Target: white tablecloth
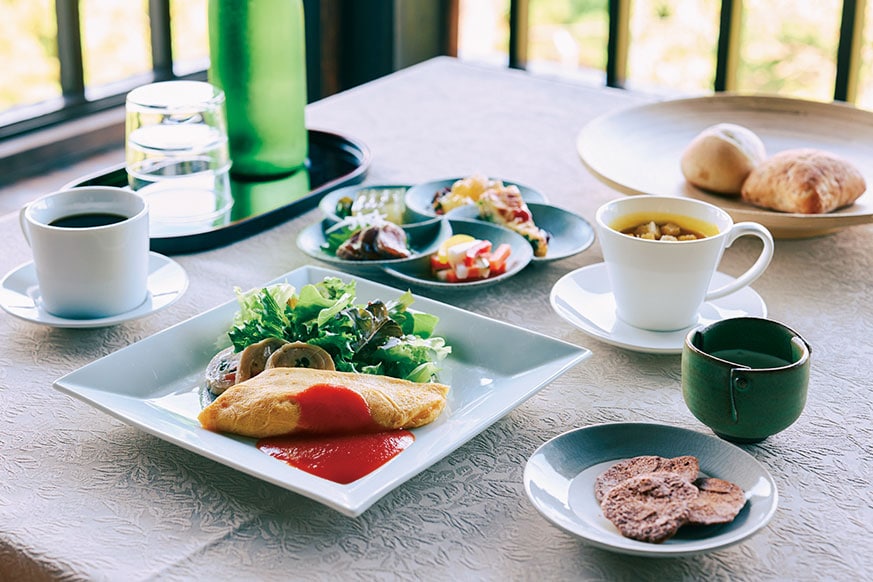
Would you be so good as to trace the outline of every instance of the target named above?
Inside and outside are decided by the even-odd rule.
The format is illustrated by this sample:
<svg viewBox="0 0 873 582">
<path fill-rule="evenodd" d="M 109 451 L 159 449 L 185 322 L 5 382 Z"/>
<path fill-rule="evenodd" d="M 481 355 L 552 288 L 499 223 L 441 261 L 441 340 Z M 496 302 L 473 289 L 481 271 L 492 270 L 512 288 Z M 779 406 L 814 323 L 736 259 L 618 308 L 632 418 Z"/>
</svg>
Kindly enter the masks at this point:
<svg viewBox="0 0 873 582">
<path fill-rule="evenodd" d="M 568 271 L 602 261 L 598 245 L 570 259 L 532 266 L 504 284 L 468 294 L 429 294 L 435 298 L 590 348 L 594 354 L 451 455 L 393 491 L 356 520 L 317 503 L 152 437 L 50 387 L 53 380 L 83 365 L 232 298 L 232 287 L 250 288 L 312 261 L 295 247 L 295 233 L 319 218 L 316 210 L 261 234 L 217 250 L 176 257 L 191 277 L 190 289 L 178 303 L 152 317 L 101 330 L 67 330 L 42 327 L 0 313 L 0 580 L 279 579 L 387 579 L 732 579 L 853 579 L 873 574 L 873 428 L 871 342 L 873 335 L 873 227 L 862 226 L 812 240 L 778 240 L 773 265 L 754 286 L 768 304 L 770 316 L 797 329 L 814 347 L 807 410 L 791 428 L 759 444 L 742 446 L 773 474 L 779 489 L 779 507 L 770 525 L 740 545 L 695 558 L 655 560 L 622 556 L 593 548 L 546 521 L 527 500 L 521 479 L 526 460 L 541 443 L 569 429 L 610 421 L 654 421 L 709 433 L 688 411 L 681 398 L 679 356 L 633 353 L 591 339 L 557 316 L 548 304 L 551 286 Z M 520 72 L 483 69 L 439 58 L 309 106 L 308 125 L 357 137 L 374 151 L 369 183 L 409 183 L 481 172 L 528 184 L 592 221 L 595 208 L 618 195 L 588 173 L 578 159 L 574 140 L 585 123 L 602 113 L 653 100 L 646 95 L 535 78 Z M 0 274 L 31 259 L 13 214 L 0 218 Z M 727 254 L 720 270 L 736 275 L 746 268 L 759 247 L 741 240 Z"/>
</svg>

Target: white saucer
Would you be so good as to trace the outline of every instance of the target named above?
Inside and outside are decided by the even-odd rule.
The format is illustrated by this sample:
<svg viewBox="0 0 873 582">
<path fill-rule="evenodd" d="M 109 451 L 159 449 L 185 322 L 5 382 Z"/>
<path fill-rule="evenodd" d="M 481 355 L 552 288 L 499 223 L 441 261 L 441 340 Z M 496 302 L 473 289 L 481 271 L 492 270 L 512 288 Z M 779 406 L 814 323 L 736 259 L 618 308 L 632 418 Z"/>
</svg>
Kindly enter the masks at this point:
<svg viewBox="0 0 873 582">
<path fill-rule="evenodd" d="M 605 263 L 598 263 L 572 271 L 557 281 L 552 290 L 550 298 L 553 309 L 562 317 L 585 333 L 609 344 L 639 352 L 674 354 L 681 353 L 685 337 L 690 328 L 667 332 L 648 331 L 634 327 L 618 319 Z M 762 298 L 752 288 L 747 286 L 728 296 L 704 303 L 700 311 L 697 325 L 703 325 L 728 318 L 746 316 L 767 317 L 767 308 Z M 711 283 L 713 287 L 723 286 L 734 279 L 728 275 L 716 271 Z"/>
<path fill-rule="evenodd" d="M 70 319 L 52 315 L 43 309 L 36 278 L 35 268 L 32 262 L 24 264 L 7 274 L 0 283 L 0 307 L 11 315 L 30 322 L 61 328 L 93 328 L 110 326 L 149 315 L 169 306 L 181 297 L 188 287 L 188 277 L 183 268 L 176 262 L 160 254 L 151 252 L 149 264 L 148 295 L 145 301 L 135 309 L 110 317 L 90 319 Z"/>
</svg>

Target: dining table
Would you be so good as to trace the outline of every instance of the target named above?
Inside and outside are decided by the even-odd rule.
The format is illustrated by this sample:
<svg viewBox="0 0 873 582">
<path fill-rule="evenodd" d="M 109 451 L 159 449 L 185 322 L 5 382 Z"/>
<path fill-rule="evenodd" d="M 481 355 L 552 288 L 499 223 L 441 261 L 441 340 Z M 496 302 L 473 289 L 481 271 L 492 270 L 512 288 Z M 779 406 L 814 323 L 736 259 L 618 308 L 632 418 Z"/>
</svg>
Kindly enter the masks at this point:
<svg viewBox="0 0 873 582">
<path fill-rule="evenodd" d="M 52 387 L 57 379 L 234 299 L 234 288 L 253 289 L 302 267 L 328 267 L 296 246 L 298 233 L 322 219 L 315 207 L 254 234 L 208 249 L 171 255 L 188 275 L 188 289 L 175 303 L 151 315 L 105 327 L 80 329 L 43 325 L 0 312 L 0 580 L 651 580 L 852 580 L 873 577 L 873 224 L 859 224 L 816 236 L 777 238 L 772 263 L 752 286 L 766 305 L 766 316 L 790 326 L 812 346 L 807 403 L 800 417 L 790 427 L 755 444 L 723 443 L 752 457 L 772 478 L 779 496 L 771 520 L 752 535 L 726 547 L 682 557 L 630 555 L 600 547 L 546 519 L 526 492 L 524 477 L 529 458 L 545 443 L 571 430 L 613 423 L 653 423 L 717 437 L 686 408 L 681 389 L 681 354 L 630 349 L 585 332 L 557 313 L 550 300 L 553 287 L 567 274 L 603 262 L 599 243 L 556 261 L 536 261 L 499 284 L 462 290 L 413 286 L 381 272 L 367 273 L 365 279 L 443 303 L 590 351 L 590 356 L 563 371 L 443 457 L 388 491 L 354 518 L 314 500 L 160 438 Z M 307 105 L 306 126 L 349 136 L 367 145 L 372 158 L 363 184 L 412 184 L 479 173 L 532 186 L 554 205 L 570 210 L 593 225 L 598 206 L 624 195 L 581 162 L 576 140 L 585 126 L 605 114 L 664 101 L 665 95 L 595 85 L 438 57 Z M 0 217 L 0 273 L 7 273 L 32 260 L 20 228 L 17 207 Z M 740 239 L 726 250 L 718 271 L 738 277 L 761 251 L 759 241 Z M 500 345 L 503 338 L 473 324 L 468 331 L 475 343 Z M 34 186 L 25 179 L 0 190 L 2 200 Z M 40 182 L 45 192 L 62 187 L 69 175 L 52 183 Z"/>
</svg>

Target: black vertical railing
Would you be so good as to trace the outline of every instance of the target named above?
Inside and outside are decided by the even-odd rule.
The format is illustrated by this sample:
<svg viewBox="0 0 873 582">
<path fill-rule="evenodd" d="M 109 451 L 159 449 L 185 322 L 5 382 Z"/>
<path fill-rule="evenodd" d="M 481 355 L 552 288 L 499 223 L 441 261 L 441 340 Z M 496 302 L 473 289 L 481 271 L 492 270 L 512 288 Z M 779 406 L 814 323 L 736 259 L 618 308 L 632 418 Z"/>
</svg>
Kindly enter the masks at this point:
<svg viewBox="0 0 873 582">
<path fill-rule="evenodd" d="M 836 74 L 833 98 L 838 101 L 853 101 L 856 96 L 861 57 L 861 39 L 863 24 L 865 0 L 843 0 L 839 44 L 835 58 Z M 737 90 L 737 70 L 741 44 L 740 26 L 742 15 L 742 0 L 722 0 L 720 12 L 715 74 L 712 88 L 714 92 Z M 608 0 L 608 29 L 606 69 L 606 85 L 613 87 L 624 87 L 626 83 L 628 48 L 630 41 L 628 14 L 631 0 Z M 518 16 L 526 14 L 529 0 L 510 0 L 510 44 L 509 48 L 510 66 L 523 69 L 526 63 L 527 47 L 518 45 L 529 37 L 527 31 L 518 28 L 527 25 L 527 19 Z"/>
<path fill-rule="evenodd" d="M 83 61 L 79 0 L 56 0 L 57 44 L 62 98 L 59 104 L 43 107 L 35 114 L 0 118 L 0 139 L 16 135 L 123 103 L 124 94 L 120 93 L 92 101 L 87 100 Z M 835 56 L 836 72 L 833 96 L 836 101 L 855 101 L 861 62 L 861 42 L 866 0 L 843 0 L 839 43 Z M 736 91 L 741 38 L 742 0 L 722 0 L 715 72 L 712 89 L 716 91 Z M 631 0 L 607 0 L 609 23 L 605 70 L 607 86 L 626 87 Z M 152 64 L 151 72 L 136 79 L 137 83 L 174 78 L 171 26 L 170 0 L 148 0 Z M 528 61 L 529 11 L 532 0 L 510 0 L 508 61 L 509 67 L 525 69 Z M 318 98 L 322 79 L 318 61 L 322 56 L 318 39 L 319 21 L 325 15 L 318 0 L 303 0 L 306 6 L 307 18 L 307 44 L 309 53 L 310 101 Z M 389 0 L 365 4 L 373 10 L 368 21 L 381 22 L 395 4 Z M 358 2 L 329 3 L 341 7 L 343 12 L 354 12 Z M 441 4 L 446 12 L 457 13 L 457 0 L 446 1 Z M 397 34 L 387 27 L 382 26 L 381 34 Z M 205 78 L 203 71 L 192 76 Z"/>
<path fill-rule="evenodd" d="M 606 85 L 610 87 L 623 88 L 626 81 L 627 59 L 629 40 L 629 7 L 630 0 L 608 0 L 608 20 L 607 55 L 605 70 L 606 76 Z"/>
<path fill-rule="evenodd" d="M 149 0 L 148 6 L 149 10 L 150 36 L 152 60 L 152 68 L 155 80 L 165 80 L 173 78 L 173 56 L 170 17 L 170 0 Z"/>
<path fill-rule="evenodd" d="M 859 9 L 865 4 L 856 0 L 843 0 L 840 33 L 837 54 L 834 99 L 841 101 L 852 101 L 856 98 L 858 75 L 860 68 L 860 45 L 863 23 L 863 11 Z"/>
<path fill-rule="evenodd" d="M 80 18 L 78 4 L 78 0 L 56 0 L 57 38 L 61 89 L 66 103 L 76 103 L 84 101 L 84 72 L 82 52 Z"/>
<path fill-rule="evenodd" d="M 739 44 L 740 10 L 741 0 L 722 0 L 720 13 L 716 65 L 713 90 L 718 92 L 725 91 L 735 86 L 736 80 L 736 67 L 739 51 Z"/>
<path fill-rule="evenodd" d="M 529 0 L 513 0 L 510 2 L 509 23 L 509 33 L 508 64 L 510 68 L 525 69 L 527 61 L 529 30 Z"/>
</svg>

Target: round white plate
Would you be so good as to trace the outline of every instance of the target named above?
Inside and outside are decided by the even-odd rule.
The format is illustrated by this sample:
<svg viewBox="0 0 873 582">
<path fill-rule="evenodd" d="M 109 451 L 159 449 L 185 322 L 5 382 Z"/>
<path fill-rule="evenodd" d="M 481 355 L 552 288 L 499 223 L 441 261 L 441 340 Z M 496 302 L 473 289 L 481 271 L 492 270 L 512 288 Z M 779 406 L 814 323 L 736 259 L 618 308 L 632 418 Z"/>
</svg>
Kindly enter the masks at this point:
<svg viewBox="0 0 873 582">
<path fill-rule="evenodd" d="M 594 229 L 588 221 L 576 214 L 562 208 L 544 203 L 528 202 L 528 206 L 534 221 L 537 226 L 549 233 L 550 237 L 547 254 L 543 257 L 533 257 L 533 262 L 549 262 L 573 256 L 589 248 L 595 239 Z M 478 207 L 474 205 L 467 205 L 452 210 L 445 214 L 449 218 L 472 220 L 480 220 Z"/>
<path fill-rule="evenodd" d="M 873 114 L 847 105 L 762 96 L 718 95 L 707 97 L 667 101 L 630 108 L 597 118 L 584 127 L 577 138 L 577 150 L 584 164 L 601 180 L 626 194 L 649 194 L 687 196 L 720 206 L 737 221 L 749 220 L 763 224 L 778 238 L 800 238 L 830 233 L 849 226 L 873 222 L 873 127 Z M 688 184 L 681 173 L 680 156 L 690 141 L 705 128 L 723 122 L 734 123 L 748 127 L 761 137 L 769 155 L 788 149 L 805 147 L 821 149 L 841 156 L 854 164 L 865 177 L 869 189 L 853 205 L 830 213 L 813 215 L 782 213 L 752 206 L 737 199 L 708 193 Z"/>
<path fill-rule="evenodd" d="M 551 291 L 550 299 L 552 307 L 559 315 L 585 333 L 609 344 L 639 352 L 674 354 L 681 353 L 685 337 L 692 326 L 681 330 L 665 332 L 649 331 L 634 327 L 617 318 L 615 302 L 605 264 L 597 263 L 570 272 L 557 281 Z M 728 296 L 704 303 L 700 311 L 697 325 L 704 325 L 727 318 L 747 316 L 767 317 L 766 304 L 757 292 L 748 286 Z M 714 289 L 735 280 L 728 275 L 716 271 L 710 284 Z"/>
<path fill-rule="evenodd" d="M 151 252 L 149 259 L 148 296 L 140 306 L 127 312 L 110 317 L 90 319 L 70 319 L 52 315 L 43 309 L 37 281 L 35 268 L 32 262 L 24 264 L 7 274 L 0 283 L 0 307 L 15 317 L 38 324 L 61 328 L 93 328 L 110 326 L 147 316 L 169 306 L 180 298 L 188 288 L 188 277 L 183 268 L 176 262 L 161 254 Z"/>
<path fill-rule="evenodd" d="M 741 449 L 716 437 L 668 425 L 641 423 L 613 423 L 590 426 L 569 431 L 550 440 L 537 449 L 527 462 L 524 473 L 524 485 L 528 496 L 539 512 L 552 523 L 598 547 L 619 553 L 652 557 L 678 557 L 695 555 L 724 548 L 742 541 L 766 526 L 776 511 L 778 500 L 776 483 L 764 467 L 753 457 Z M 672 538 L 661 544 L 648 543 L 623 537 L 609 520 L 604 517 L 594 494 L 594 480 L 599 474 L 618 461 L 641 455 L 656 455 L 666 457 L 693 455 L 699 459 L 701 475 L 730 481 L 740 486 L 746 494 L 746 505 L 731 523 L 707 526 L 685 526 Z"/>
</svg>

